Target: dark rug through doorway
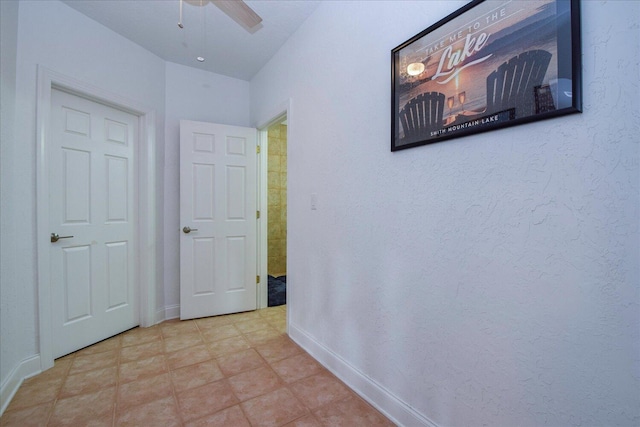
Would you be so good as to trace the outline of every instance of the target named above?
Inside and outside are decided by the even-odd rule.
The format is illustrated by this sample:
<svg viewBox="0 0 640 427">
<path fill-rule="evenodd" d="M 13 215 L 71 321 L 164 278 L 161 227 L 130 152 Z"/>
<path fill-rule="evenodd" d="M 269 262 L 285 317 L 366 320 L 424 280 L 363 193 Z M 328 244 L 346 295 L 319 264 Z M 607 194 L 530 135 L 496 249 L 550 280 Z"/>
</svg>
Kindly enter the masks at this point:
<svg viewBox="0 0 640 427">
<path fill-rule="evenodd" d="M 278 306 L 286 304 L 286 275 L 282 276 L 276 277 L 269 275 L 268 278 L 268 307 Z"/>
</svg>

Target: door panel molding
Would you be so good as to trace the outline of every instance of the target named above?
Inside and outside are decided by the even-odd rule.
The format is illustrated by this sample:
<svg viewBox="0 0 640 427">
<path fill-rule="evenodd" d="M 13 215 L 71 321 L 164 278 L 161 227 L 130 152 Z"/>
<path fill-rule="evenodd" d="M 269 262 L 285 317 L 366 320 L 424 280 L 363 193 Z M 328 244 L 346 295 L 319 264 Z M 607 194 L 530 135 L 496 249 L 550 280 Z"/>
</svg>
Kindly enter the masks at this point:
<svg viewBox="0 0 640 427">
<path fill-rule="evenodd" d="M 42 372 L 53 366 L 54 361 L 53 340 L 51 267 L 49 253 L 50 240 L 49 219 L 50 210 L 49 201 L 49 146 L 52 132 L 51 125 L 51 98 L 53 89 L 59 89 L 127 112 L 138 116 L 139 132 L 139 146 L 137 154 L 138 198 L 137 204 L 138 214 L 136 227 L 137 251 L 139 266 L 137 281 L 139 288 L 139 321 L 141 326 L 151 326 L 157 322 L 155 314 L 156 278 L 156 199 L 155 160 L 156 156 L 155 141 L 156 118 L 155 111 L 151 108 L 38 65 L 36 130 L 36 209 L 39 333 L 40 363 Z M 119 140 L 117 129 L 114 127 L 114 139 Z"/>
</svg>

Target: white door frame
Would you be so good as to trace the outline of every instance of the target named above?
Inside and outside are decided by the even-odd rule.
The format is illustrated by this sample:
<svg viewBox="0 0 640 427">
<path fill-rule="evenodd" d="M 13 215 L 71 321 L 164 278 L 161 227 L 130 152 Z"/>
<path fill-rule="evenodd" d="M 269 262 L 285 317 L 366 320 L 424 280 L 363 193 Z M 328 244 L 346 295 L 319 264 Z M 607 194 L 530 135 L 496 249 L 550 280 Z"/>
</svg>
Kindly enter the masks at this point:
<svg viewBox="0 0 640 427">
<path fill-rule="evenodd" d="M 267 168 L 268 162 L 268 127 L 286 117 L 288 125 L 287 128 L 287 160 L 289 157 L 289 142 L 291 133 L 292 119 L 292 109 L 293 103 L 292 98 L 280 104 L 264 117 L 257 121 L 258 137 L 258 143 L 261 148 L 261 156 L 259 156 L 259 161 L 257 174 L 258 178 L 258 209 L 261 213 L 257 229 L 258 257 L 258 273 L 260 277 L 260 284 L 258 294 L 258 308 L 266 308 L 268 304 L 268 230 L 267 226 L 268 222 L 268 172 Z M 287 252 L 289 246 L 288 241 L 289 237 L 289 233 L 287 233 Z"/>
<path fill-rule="evenodd" d="M 50 126 L 52 89 L 59 89 L 129 112 L 139 117 L 139 142 L 136 153 L 137 161 L 138 197 L 136 233 L 137 244 L 136 255 L 138 262 L 137 282 L 139 287 L 139 321 L 141 326 L 152 326 L 155 322 L 156 266 L 156 183 L 155 177 L 156 139 L 155 131 L 156 119 L 154 110 L 138 103 L 40 66 L 38 66 L 36 130 L 36 172 L 37 198 L 36 202 L 37 218 L 36 230 L 37 250 L 40 366 L 42 371 L 54 366 L 52 321 L 53 317 L 49 251 L 50 247 L 49 212 L 49 167 L 48 163 L 51 134 Z"/>
</svg>

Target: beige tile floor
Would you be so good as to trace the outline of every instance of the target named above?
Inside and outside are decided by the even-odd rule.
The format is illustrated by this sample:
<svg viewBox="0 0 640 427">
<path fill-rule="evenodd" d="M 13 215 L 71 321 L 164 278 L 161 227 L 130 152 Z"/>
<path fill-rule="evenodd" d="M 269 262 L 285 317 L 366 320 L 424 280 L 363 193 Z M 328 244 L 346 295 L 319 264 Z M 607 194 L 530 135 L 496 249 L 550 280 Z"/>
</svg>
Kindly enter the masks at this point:
<svg viewBox="0 0 640 427">
<path fill-rule="evenodd" d="M 54 367 L 35 377 L 25 380 L 0 420 L 0 426 L 223 426 L 355 427 L 394 426 L 384 416 L 364 401 L 306 353 L 286 335 L 286 305 L 244 313 L 185 321 L 171 320 L 149 328 L 136 328 L 56 360 Z"/>
</svg>

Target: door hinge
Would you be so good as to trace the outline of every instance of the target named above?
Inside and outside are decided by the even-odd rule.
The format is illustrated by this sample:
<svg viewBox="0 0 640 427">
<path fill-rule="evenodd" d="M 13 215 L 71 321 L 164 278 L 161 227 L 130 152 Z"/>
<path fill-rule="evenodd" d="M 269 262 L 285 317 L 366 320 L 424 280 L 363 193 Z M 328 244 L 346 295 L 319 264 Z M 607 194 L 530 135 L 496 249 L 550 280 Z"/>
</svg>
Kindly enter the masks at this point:
<svg viewBox="0 0 640 427">
<path fill-rule="evenodd" d="M 260 276 L 258 275 L 256 275 L 256 283 L 259 284 L 260 282 Z"/>
<path fill-rule="evenodd" d="M 261 147 L 262 146 L 258 145 L 256 147 L 256 153 L 259 154 L 261 153 Z"/>
<path fill-rule="evenodd" d="M 257 210 L 256 213 L 256 218 L 259 219 L 260 219 L 260 217 L 261 215 L 259 210 Z"/>
</svg>

